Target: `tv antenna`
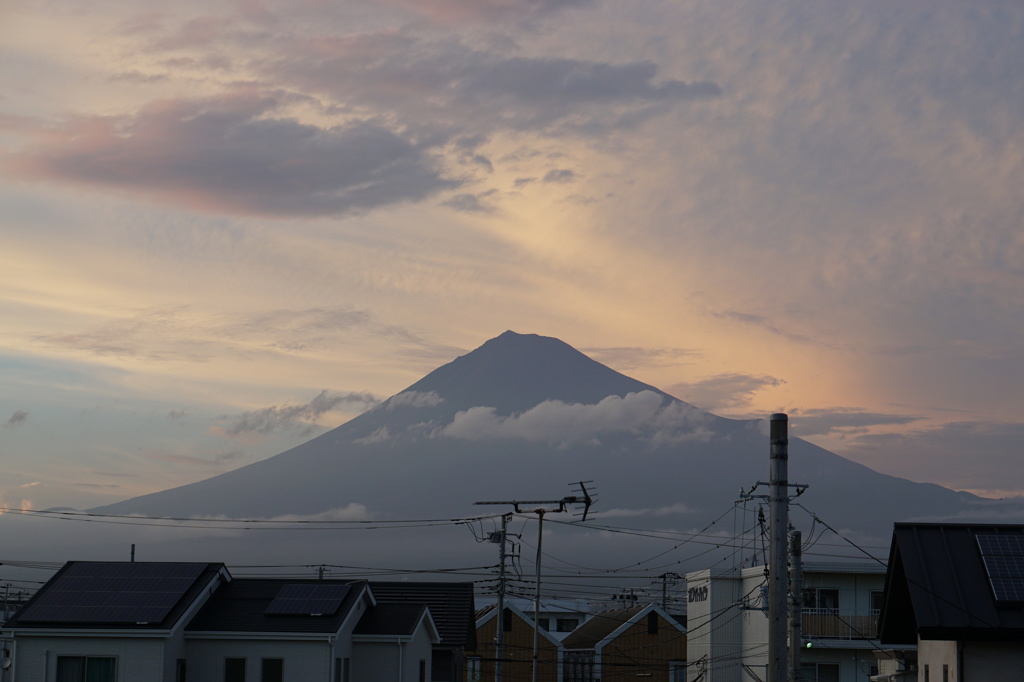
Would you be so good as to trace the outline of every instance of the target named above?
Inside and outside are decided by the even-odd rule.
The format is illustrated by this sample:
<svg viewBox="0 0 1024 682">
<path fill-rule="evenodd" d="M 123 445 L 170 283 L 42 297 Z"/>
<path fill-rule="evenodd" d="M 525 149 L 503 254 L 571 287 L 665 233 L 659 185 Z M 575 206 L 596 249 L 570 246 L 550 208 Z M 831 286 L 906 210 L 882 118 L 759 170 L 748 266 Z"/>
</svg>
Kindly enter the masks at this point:
<svg viewBox="0 0 1024 682">
<path fill-rule="evenodd" d="M 477 501 L 475 505 L 511 505 L 517 514 L 533 513 L 538 515 L 538 532 L 535 586 L 532 682 L 537 682 L 538 670 L 539 620 L 543 521 L 546 513 L 564 513 L 571 508 L 575 509 L 579 505 L 583 506 L 581 522 L 586 521 L 590 508 L 595 501 L 586 486 L 590 481 L 578 481 L 579 494 L 567 496 L 557 500 L 529 500 Z M 502 682 L 502 629 L 504 584 L 499 587 L 499 611 L 497 623 L 498 633 L 496 640 L 496 682 Z M 504 545 L 505 523 L 501 532 L 501 541 L 502 581 L 504 574 Z M 524 510 L 527 506 L 535 508 Z"/>
</svg>

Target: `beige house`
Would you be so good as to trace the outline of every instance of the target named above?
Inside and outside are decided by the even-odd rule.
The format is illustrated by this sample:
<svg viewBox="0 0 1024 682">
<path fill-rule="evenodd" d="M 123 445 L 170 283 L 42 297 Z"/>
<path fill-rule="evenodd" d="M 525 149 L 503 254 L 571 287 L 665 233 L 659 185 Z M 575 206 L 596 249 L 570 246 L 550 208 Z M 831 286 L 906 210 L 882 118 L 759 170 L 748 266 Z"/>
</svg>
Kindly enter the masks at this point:
<svg viewBox="0 0 1024 682">
<path fill-rule="evenodd" d="M 501 627 L 503 636 L 502 675 L 503 682 L 531 682 L 533 675 L 534 620 L 512 603 L 506 603 L 502 618 L 498 613 L 497 605 L 491 605 L 477 612 L 476 650 L 466 652 L 467 662 L 466 682 L 491 682 L 495 679 L 497 627 Z M 543 627 L 537 631 L 537 682 L 561 682 L 562 649 L 557 639 Z"/>
<path fill-rule="evenodd" d="M 683 682 L 685 673 L 687 654 L 687 629 L 654 603 L 644 606 L 599 612 L 563 640 L 563 682 L 635 682 L 639 678 L 653 682 Z"/>
</svg>

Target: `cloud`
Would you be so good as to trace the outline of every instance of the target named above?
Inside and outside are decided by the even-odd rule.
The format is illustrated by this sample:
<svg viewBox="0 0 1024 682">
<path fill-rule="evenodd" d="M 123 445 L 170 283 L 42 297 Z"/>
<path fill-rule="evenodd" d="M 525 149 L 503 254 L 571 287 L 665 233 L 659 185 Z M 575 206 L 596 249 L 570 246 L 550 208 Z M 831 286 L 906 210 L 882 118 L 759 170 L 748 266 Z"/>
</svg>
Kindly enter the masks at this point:
<svg viewBox="0 0 1024 682">
<path fill-rule="evenodd" d="M 834 408 L 832 409 L 817 409 L 793 410 L 789 412 L 790 420 L 796 433 L 802 437 L 838 433 L 866 433 L 871 427 L 901 425 L 909 424 L 924 418 L 917 416 L 871 412 L 858 408 Z"/>
<path fill-rule="evenodd" d="M 614 518 L 627 518 L 649 516 L 667 516 L 679 514 L 691 514 L 695 511 L 684 503 L 675 504 L 656 508 L 640 508 L 636 509 L 618 508 L 598 512 L 596 516 L 601 519 Z"/>
<path fill-rule="evenodd" d="M 706 410 L 749 406 L 756 393 L 766 388 L 777 387 L 784 383 L 782 380 L 766 375 L 751 375 L 739 373 L 730 373 L 709 377 L 696 382 L 675 384 L 668 390 L 673 394 Z"/>
<path fill-rule="evenodd" d="M 925 480 L 956 489 L 1003 496 L 1024 494 L 1024 470 L 1020 467 L 1021 445 L 1024 441 L 1024 423 L 1016 422 L 961 421 L 895 432 L 877 433 L 856 433 L 841 442 L 841 454 L 881 471 L 915 480 Z"/>
<path fill-rule="evenodd" d="M 497 190 L 488 190 L 481 193 L 475 194 L 458 194 L 442 202 L 442 204 L 461 212 L 468 213 L 493 213 L 495 209 L 484 201 L 495 194 Z"/>
<path fill-rule="evenodd" d="M 312 432 L 317 426 L 316 422 L 323 415 L 338 407 L 368 409 L 378 404 L 379 400 L 369 393 L 334 393 L 324 390 L 308 403 L 296 405 L 274 406 L 246 412 L 234 418 L 221 417 L 227 421 L 226 425 L 217 429 L 218 432 L 231 437 L 249 434 L 267 435 L 277 430 L 297 430 L 302 436 Z"/>
<path fill-rule="evenodd" d="M 547 183 L 569 183 L 576 179 L 576 174 L 570 169 L 552 169 L 545 174 L 542 179 L 542 182 Z"/>
<path fill-rule="evenodd" d="M 597 361 L 620 370 L 631 370 L 639 368 L 660 367 L 680 364 L 699 355 L 698 351 L 682 348 L 611 347 L 588 347 L 580 350 Z"/>
<path fill-rule="evenodd" d="M 445 177 L 430 144 L 418 143 L 412 136 L 373 120 L 358 120 L 326 129 L 274 115 L 281 102 L 271 96 L 246 90 L 198 100 L 170 99 L 151 102 L 133 116 L 77 118 L 47 130 L 35 145 L 10 157 L 6 172 L 24 180 L 55 181 L 142 193 L 162 203 L 205 211 L 252 215 L 307 217 L 346 214 L 392 204 L 420 200 L 459 183 Z"/>
<path fill-rule="evenodd" d="M 652 61 L 614 63 L 559 57 L 508 56 L 498 51 L 482 51 L 453 39 L 431 41 L 406 32 L 382 32 L 309 40 L 283 48 L 288 58 L 264 60 L 261 67 L 267 79 L 350 106 L 362 106 L 389 112 L 404 122 L 439 134 L 455 125 L 463 136 L 485 136 L 498 131 L 525 131 L 552 132 L 557 128 L 588 136 L 600 135 L 612 128 L 634 126 L 640 118 L 634 114 L 651 106 L 701 101 L 718 98 L 722 92 L 717 84 L 705 81 L 688 83 L 674 78 L 659 80 L 659 67 Z"/>
<path fill-rule="evenodd" d="M 438 23 L 451 24 L 480 23 L 502 23 L 510 21 L 524 22 L 554 13 L 566 9 L 581 7 L 591 4 L 593 0 L 476 0 L 469 2 L 462 0 L 383 0 L 388 3 L 402 7 Z"/>
<path fill-rule="evenodd" d="M 25 423 L 28 419 L 30 413 L 23 410 L 16 410 L 8 419 L 4 424 L 4 428 L 15 428 Z"/>
<path fill-rule="evenodd" d="M 424 392 L 420 391 L 405 391 L 388 399 L 384 404 L 388 410 L 392 410 L 398 407 L 406 406 L 414 408 L 433 407 L 441 404 L 445 402 L 443 398 L 435 391 Z"/>
<path fill-rule="evenodd" d="M 625 432 L 642 434 L 657 445 L 684 440 L 705 440 L 711 437 L 699 413 L 675 401 L 665 404 L 665 397 L 652 391 L 642 391 L 624 396 L 609 396 L 593 405 L 548 400 L 522 413 L 510 416 L 499 416 L 494 408 L 481 406 L 458 412 L 451 423 L 435 432 L 436 436 L 473 440 L 500 438 L 555 443 L 564 446 L 581 443 L 598 443 L 601 436 Z"/>
</svg>

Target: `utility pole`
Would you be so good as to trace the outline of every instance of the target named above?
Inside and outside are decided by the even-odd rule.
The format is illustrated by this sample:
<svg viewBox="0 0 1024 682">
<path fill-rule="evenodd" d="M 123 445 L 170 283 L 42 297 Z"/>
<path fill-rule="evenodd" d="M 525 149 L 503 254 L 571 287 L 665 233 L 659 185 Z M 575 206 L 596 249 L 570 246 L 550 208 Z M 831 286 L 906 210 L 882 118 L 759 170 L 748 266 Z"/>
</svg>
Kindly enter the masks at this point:
<svg viewBox="0 0 1024 682">
<path fill-rule="evenodd" d="M 753 491 L 766 483 L 759 480 L 747 493 L 741 493 L 741 499 L 767 498 L 769 503 L 769 550 L 766 564 L 768 587 L 768 604 L 767 615 L 769 620 L 767 682 L 786 682 L 792 673 L 789 669 L 790 658 L 787 654 L 788 621 L 790 598 L 787 566 L 789 557 L 786 534 L 789 527 L 789 488 L 796 488 L 795 497 L 800 495 L 809 487 L 804 484 L 790 484 L 788 480 L 788 416 L 782 412 L 770 415 L 770 478 L 768 495 L 752 495 Z"/>
<path fill-rule="evenodd" d="M 658 580 L 660 580 L 662 585 L 662 600 L 661 604 L 663 609 L 668 613 L 668 600 L 667 589 L 669 585 L 676 586 L 676 581 L 682 579 L 682 576 L 675 572 L 667 572 L 658 576 Z"/>
<path fill-rule="evenodd" d="M 803 603 L 802 570 L 802 533 L 798 530 L 790 530 L 790 589 L 789 638 L 790 643 L 789 654 L 789 682 L 800 682 L 802 634 L 802 611 Z"/>
<path fill-rule="evenodd" d="M 536 565 L 536 578 L 534 612 L 534 629 L 532 663 L 532 682 L 537 682 L 538 674 L 539 620 L 540 599 L 543 520 L 546 513 L 562 513 L 568 510 L 569 506 L 580 504 L 584 505 L 581 521 L 585 521 L 590 507 L 594 501 L 587 490 L 584 481 L 579 481 L 581 495 L 566 496 L 559 500 L 509 501 L 479 501 L 474 504 L 481 505 L 512 505 L 516 514 L 524 513 L 520 508 L 525 505 L 541 505 L 532 510 L 538 517 L 538 535 Z M 556 508 L 546 508 L 556 504 Z"/>
<path fill-rule="evenodd" d="M 502 516 L 502 525 L 501 530 L 491 534 L 489 541 L 499 544 L 499 569 L 498 592 L 495 645 L 495 682 L 502 682 L 503 676 L 504 634 L 504 614 L 505 608 L 504 601 L 506 590 L 506 576 L 505 572 L 507 527 L 508 522 L 512 516 L 511 512 Z"/>
<path fill-rule="evenodd" d="M 787 671 L 786 621 L 787 617 L 787 567 L 786 534 L 788 527 L 788 416 L 782 413 L 775 413 L 770 416 L 770 466 L 769 499 L 770 530 L 769 541 L 770 552 L 769 571 L 769 629 L 767 682 L 783 682 L 788 678 Z"/>
</svg>

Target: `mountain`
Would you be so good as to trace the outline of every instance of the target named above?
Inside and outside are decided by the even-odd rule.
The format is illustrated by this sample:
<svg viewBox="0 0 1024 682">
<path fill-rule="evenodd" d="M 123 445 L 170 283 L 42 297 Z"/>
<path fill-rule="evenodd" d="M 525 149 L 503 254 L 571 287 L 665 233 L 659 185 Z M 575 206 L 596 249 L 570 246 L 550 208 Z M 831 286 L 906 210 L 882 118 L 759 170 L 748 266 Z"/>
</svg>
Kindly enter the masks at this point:
<svg viewBox="0 0 1024 682">
<path fill-rule="evenodd" d="M 98 508 L 97 513 L 160 516 L 222 516 L 243 518 L 325 514 L 378 520 L 456 518 L 511 510 L 506 506 L 480 508 L 473 503 L 482 500 L 556 500 L 571 493 L 571 482 L 592 481 L 599 494 L 592 516 L 597 523 L 666 528 L 699 529 L 730 510 L 740 491 L 768 478 L 768 426 L 761 420 L 734 420 L 715 416 L 600 364 L 557 339 L 508 331 L 436 370 L 369 411 L 336 428 L 276 456 L 206 480 Z M 996 503 L 964 493 L 881 474 L 793 436 L 790 440 L 790 480 L 810 486 L 798 501 L 832 527 L 886 544 L 894 521 L 992 514 Z M 793 517 L 810 524 L 810 516 L 798 508 Z M 754 517 L 750 510 L 737 523 L 749 525 Z"/>
</svg>

